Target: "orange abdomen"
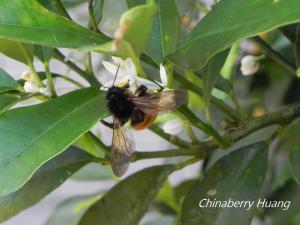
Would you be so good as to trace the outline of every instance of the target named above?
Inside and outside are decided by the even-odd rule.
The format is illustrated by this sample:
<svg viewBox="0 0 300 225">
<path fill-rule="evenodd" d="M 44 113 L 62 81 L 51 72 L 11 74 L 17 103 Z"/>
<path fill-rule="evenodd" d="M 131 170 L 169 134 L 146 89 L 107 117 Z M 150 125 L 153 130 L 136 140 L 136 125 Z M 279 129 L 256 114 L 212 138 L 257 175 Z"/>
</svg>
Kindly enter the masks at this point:
<svg viewBox="0 0 300 225">
<path fill-rule="evenodd" d="M 153 123 L 157 116 L 149 115 L 146 114 L 141 122 L 136 123 L 133 125 L 132 126 L 133 129 L 138 130 L 142 130 L 147 128 Z"/>
</svg>

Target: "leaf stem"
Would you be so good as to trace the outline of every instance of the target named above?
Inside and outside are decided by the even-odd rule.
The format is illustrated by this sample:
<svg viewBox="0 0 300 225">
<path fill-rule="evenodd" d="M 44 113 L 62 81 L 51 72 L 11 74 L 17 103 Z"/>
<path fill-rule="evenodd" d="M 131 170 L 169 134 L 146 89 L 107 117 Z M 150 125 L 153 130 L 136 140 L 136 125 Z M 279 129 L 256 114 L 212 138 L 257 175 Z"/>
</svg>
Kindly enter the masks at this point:
<svg viewBox="0 0 300 225">
<path fill-rule="evenodd" d="M 263 40 L 259 37 L 258 38 L 257 36 L 250 39 L 254 41 L 254 42 L 262 48 L 262 49 L 267 55 L 269 57 L 281 66 L 288 72 L 291 74 L 296 75 L 296 66 L 291 63 L 284 57 L 279 53 L 276 51 L 269 45 Z"/>
<path fill-rule="evenodd" d="M 193 124 L 196 127 L 204 132 L 209 135 L 212 136 L 221 147 L 224 148 L 228 147 L 230 143 L 227 139 L 226 141 L 226 137 L 222 137 L 213 127 L 205 123 L 193 113 L 190 109 L 185 106 L 182 106 L 176 111 L 180 112 L 181 116 L 182 116 L 188 119 L 192 125 Z"/>
<path fill-rule="evenodd" d="M 209 9 L 206 8 L 203 4 L 204 3 L 198 2 L 196 4 L 196 8 L 201 12 L 205 14 L 209 13 Z"/>
<path fill-rule="evenodd" d="M 88 7 L 89 19 L 90 25 L 93 31 L 98 32 L 99 32 L 98 25 L 94 16 L 93 2 L 94 2 L 93 0 L 89 0 L 88 3 Z"/>
<path fill-rule="evenodd" d="M 244 119 L 243 115 L 236 111 L 226 104 L 221 100 L 218 99 L 213 96 L 211 96 L 211 102 L 226 114 L 235 121 L 239 123 L 243 121 Z M 197 86 L 193 83 L 184 78 L 183 76 L 177 73 L 175 73 L 174 79 L 175 79 L 181 84 L 185 87 L 193 92 L 198 95 L 202 97 L 203 96 L 203 92 L 201 88 Z"/>
<path fill-rule="evenodd" d="M 54 85 L 51 73 L 50 74 L 49 63 L 48 61 L 46 62 L 44 62 L 45 71 L 48 85 L 51 93 L 51 97 L 55 97 L 53 98 L 57 97 L 57 95 Z"/>
<path fill-rule="evenodd" d="M 56 9 L 59 14 L 71 20 L 72 20 L 72 19 L 61 2 L 60 0 L 52 0 L 52 4 L 55 9 Z"/>
<path fill-rule="evenodd" d="M 178 136 L 173 136 L 166 133 L 159 127 L 157 125 L 153 124 L 149 129 L 156 134 L 169 142 L 177 146 L 182 147 L 189 147 L 190 145 L 191 144 L 187 142 L 177 137 Z"/>
<path fill-rule="evenodd" d="M 187 166 L 188 166 L 195 163 L 199 162 L 202 158 L 195 157 L 190 159 L 189 159 L 185 161 L 181 162 L 177 164 L 176 165 L 176 170 L 180 170 Z"/>
<path fill-rule="evenodd" d="M 132 158 L 132 161 L 136 161 L 145 159 L 156 158 L 166 158 L 171 157 L 190 156 L 194 156 L 203 157 L 198 149 L 194 148 L 184 148 L 180 149 L 175 149 L 160 151 L 156 151 L 146 152 L 138 151 L 134 152 L 131 158 Z"/>
</svg>

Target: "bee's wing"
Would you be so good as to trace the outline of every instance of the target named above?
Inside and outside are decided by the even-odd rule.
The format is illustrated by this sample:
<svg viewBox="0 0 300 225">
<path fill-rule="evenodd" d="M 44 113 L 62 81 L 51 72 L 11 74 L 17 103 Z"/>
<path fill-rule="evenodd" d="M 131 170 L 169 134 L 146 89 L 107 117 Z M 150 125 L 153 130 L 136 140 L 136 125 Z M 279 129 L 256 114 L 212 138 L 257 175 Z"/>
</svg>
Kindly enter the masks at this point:
<svg viewBox="0 0 300 225">
<path fill-rule="evenodd" d="M 116 176 L 120 176 L 124 175 L 127 170 L 129 166 L 131 154 L 133 153 L 134 149 L 134 142 L 132 137 L 128 131 L 123 127 L 121 122 L 118 119 L 114 118 L 113 121 L 114 125 L 112 142 L 112 146 L 111 163 L 113 171 Z"/>
<path fill-rule="evenodd" d="M 132 100 L 135 105 L 141 110 L 147 114 L 153 115 L 156 116 L 161 113 L 168 113 L 170 110 L 178 107 L 185 103 L 186 99 L 186 93 L 180 90 L 166 90 L 168 91 L 164 91 L 139 97 L 133 97 Z"/>
</svg>

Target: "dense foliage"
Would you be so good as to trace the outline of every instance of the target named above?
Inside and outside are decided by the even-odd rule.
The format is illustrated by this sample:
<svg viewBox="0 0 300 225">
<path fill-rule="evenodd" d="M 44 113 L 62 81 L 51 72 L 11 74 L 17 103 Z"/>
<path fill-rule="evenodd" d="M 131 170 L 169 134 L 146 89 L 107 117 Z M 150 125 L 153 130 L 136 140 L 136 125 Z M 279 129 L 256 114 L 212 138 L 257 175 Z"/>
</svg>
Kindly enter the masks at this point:
<svg viewBox="0 0 300 225">
<path fill-rule="evenodd" d="M 0 68 L 0 223 L 5 221 L 40 201 L 68 179 L 90 179 L 91 174 L 98 180 L 117 180 L 110 171 L 111 147 L 104 144 L 103 133 L 99 134 L 93 129 L 101 119 L 109 117 L 106 102 L 106 90 L 112 83 L 114 76 L 103 72 L 104 67 L 113 74 L 120 69 L 117 81 L 128 78 L 160 88 L 183 89 L 188 95 L 186 104 L 168 114 L 159 117 L 149 129 L 172 145 L 169 150 L 153 149 L 149 152 L 137 151 L 131 155 L 131 162 L 156 158 L 167 158 L 160 166 L 150 166 L 117 181 L 112 189 L 69 199 L 59 205 L 46 224 L 113 225 L 138 225 L 145 214 L 159 212 L 142 224 L 180 224 L 184 225 L 203 224 L 229 225 L 238 224 L 299 224 L 300 140 L 298 134 L 300 110 L 300 35 L 299 31 L 300 13 L 300 0 L 224 0 L 216 1 L 186 0 L 75 0 L 0 0 L 0 52 L 8 58 L 15 60 L 16 65 L 25 64 L 29 69 L 17 78 Z M 268 207 L 262 208 L 199 208 L 199 201 L 205 198 L 241 201 L 256 201 L 260 199 L 292 201 L 289 210 Z M 193 179 L 182 177 L 180 185 L 172 185 L 168 180 L 169 175 L 195 163 L 200 164 Z M 58 62 L 74 72 L 70 77 L 66 71 L 56 71 L 53 62 Z M 95 163 L 99 166 L 89 172 L 75 173 L 84 167 Z M 59 92 L 56 80 L 65 87 L 73 87 L 72 91 Z M 85 10 L 84 19 L 78 19 L 76 9 Z M 37 69 L 37 64 L 41 64 L 43 69 Z"/>
</svg>

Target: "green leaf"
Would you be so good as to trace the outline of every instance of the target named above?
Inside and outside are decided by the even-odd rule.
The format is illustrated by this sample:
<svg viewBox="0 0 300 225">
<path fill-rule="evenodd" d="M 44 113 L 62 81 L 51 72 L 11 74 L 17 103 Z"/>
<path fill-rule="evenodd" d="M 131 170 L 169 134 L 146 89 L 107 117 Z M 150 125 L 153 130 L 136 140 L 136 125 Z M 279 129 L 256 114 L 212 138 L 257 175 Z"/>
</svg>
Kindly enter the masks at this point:
<svg viewBox="0 0 300 225">
<path fill-rule="evenodd" d="M 289 161 L 291 170 L 294 178 L 298 184 L 299 186 L 300 184 L 300 167 L 299 163 L 300 157 L 300 145 L 299 132 L 298 132 L 300 128 L 300 119 L 297 119 L 285 129 L 283 133 L 279 136 L 280 143 L 278 147 L 280 151 L 288 151 L 289 155 Z"/>
<path fill-rule="evenodd" d="M 160 203 L 164 204 L 169 207 L 172 211 L 177 212 L 179 212 L 179 208 L 177 202 L 176 204 L 174 190 L 170 183 L 167 180 L 160 190 L 157 196 L 156 195 L 155 203 L 156 201 L 159 205 Z"/>
<path fill-rule="evenodd" d="M 159 8 L 159 13 L 155 17 L 153 22 L 152 31 L 146 47 L 146 52 L 156 63 L 158 66 L 161 62 L 163 57 L 174 51 L 176 48 L 179 36 L 179 14 L 176 5 L 175 0 L 157 0 Z"/>
<path fill-rule="evenodd" d="M 121 17 L 120 22 L 120 26 L 117 32 L 119 37 L 117 38 L 120 39 L 125 40 L 131 44 L 137 56 L 139 56 L 148 40 L 151 29 L 154 16 L 157 10 L 157 6 L 154 1 L 150 1 L 150 3 L 145 5 L 140 5 L 132 8 L 124 13 Z"/>
<path fill-rule="evenodd" d="M 19 101 L 19 97 L 15 95 L 9 93 L 5 93 L 0 95 L 0 114 L 1 114 L 17 103 Z"/>
<path fill-rule="evenodd" d="M 93 7 L 94 11 L 92 12 L 94 12 L 94 16 L 97 24 L 99 24 L 101 21 L 103 13 L 103 8 L 104 0 L 94 0 Z"/>
<path fill-rule="evenodd" d="M 84 212 L 95 202 L 102 196 L 99 194 L 93 194 L 95 195 L 79 196 L 78 196 L 67 199 L 58 205 L 54 211 L 50 216 L 48 220 L 45 224 L 46 225 L 60 225 L 64 224 L 73 225 L 77 225 Z"/>
<path fill-rule="evenodd" d="M 200 180 L 191 188 L 184 201 L 182 210 L 181 219 L 182 224 L 194 225 L 198 224 L 231 225 L 249 224 L 253 213 L 256 207 L 252 207 L 248 210 L 242 207 L 238 208 L 230 207 L 210 207 L 199 207 L 199 202 L 203 199 L 209 199 L 212 201 L 215 199 L 219 201 L 227 201 L 230 199 L 233 201 L 256 201 L 259 197 L 260 190 L 265 174 L 267 166 L 267 145 L 264 143 L 257 143 L 231 153 L 220 160 L 209 169 L 202 180 Z"/>
<path fill-rule="evenodd" d="M 136 173 L 121 181 L 88 210 L 79 223 L 81 225 L 88 225 L 92 224 L 97 225 L 133 225 L 138 224 L 161 187 L 167 178 L 169 174 L 173 171 L 174 167 L 169 165 L 165 165 L 163 166 L 157 166 L 145 169 Z"/>
<path fill-rule="evenodd" d="M 174 193 L 175 199 L 175 200 L 178 204 L 181 203 L 184 198 L 188 192 L 197 180 L 187 180 L 181 183 L 177 186 L 176 186 L 174 190 L 175 194 Z"/>
<path fill-rule="evenodd" d="M 15 192 L 9 195 L 0 198 L 0 222 L 4 222 L 6 220 L 38 202 L 42 199 L 52 191 L 62 184 L 66 179 L 83 166 L 92 160 L 91 156 L 71 146 L 67 151 L 49 161 L 38 170 L 34 175 L 22 188 Z"/>
<path fill-rule="evenodd" d="M 299 186 L 298 187 L 297 183 L 292 180 L 288 182 L 275 192 L 274 192 L 268 200 L 271 201 L 277 201 L 277 202 L 281 201 L 284 203 L 283 206 L 279 207 L 265 208 L 264 214 L 262 216 L 267 222 L 268 220 L 268 224 L 276 225 L 295 224 L 299 224 L 300 197 Z M 298 222 L 296 223 L 291 223 L 296 216 L 298 217 Z"/>
<path fill-rule="evenodd" d="M 135 53 L 133 48 L 130 43 L 124 40 L 113 40 L 115 41 L 110 41 L 104 44 L 95 46 L 86 47 L 82 48 L 82 51 L 94 51 L 101 52 L 101 53 L 113 56 L 120 57 L 125 59 L 127 58 L 131 58 L 137 68 L 139 75 L 143 74 L 143 70 L 140 65 L 140 61 L 136 54 Z"/>
<path fill-rule="evenodd" d="M 0 38 L 0 52 L 10 58 L 18 61 L 27 65 L 30 63 L 32 63 L 34 57 L 33 53 L 33 49 L 32 45 L 22 43 L 14 41 L 4 39 Z"/>
<path fill-rule="evenodd" d="M 32 95 L 33 94 L 27 93 L 19 93 L 15 94 L 9 93 L 5 93 L 0 95 L 0 114 L 1 114 L 6 111 L 19 102 L 26 99 Z"/>
<path fill-rule="evenodd" d="M 6 0 L 0 0 L 0 37 L 1 37 L 13 40 L 52 47 L 76 48 L 87 45 L 99 44 L 104 43 L 107 39 L 99 34 L 95 33 L 63 17 L 50 12 L 44 8 L 35 0 L 28 0 L 24 1 L 18 0 L 4 1 Z"/>
<path fill-rule="evenodd" d="M 35 45 L 34 48 L 34 52 L 35 56 L 37 56 L 41 62 L 45 63 L 49 63 L 49 62 L 51 59 L 53 55 L 55 49 L 54 48 L 50 48 L 48 47 Z"/>
<path fill-rule="evenodd" d="M 216 83 L 221 70 L 225 62 L 229 52 L 230 51 L 227 50 L 220 52 L 210 59 L 203 69 L 203 78 L 202 76 L 203 82 L 203 98 L 206 109 L 208 112 L 209 103 L 211 96 L 212 91 Z"/>
<path fill-rule="evenodd" d="M 169 56 L 170 60 L 179 65 L 188 68 L 197 69 L 203 67 L 212 56 L 230 46 L 235 42 L 240 39 L 256 35 L 256 34 L 274 29 L 280 26 L 300 21 L 300 15 L 299 11 L 300 3 L 298 0 L 290 0 L 280 1 L 268 0 L 258 1 L 241 0 L 237 1 L 227 0 L 222 0 L 204 17 L 180 46 L 177 51 Z"/>
<path fill-rule="evenodd" d="M 74 145 L 87 152 L 92 155 L 96 157 L 101 158 L 105 157 L 105 149 L 103 149 L 107 147 L 103 144 L 100 147 L 99 140 L 94 135 L 90 133 L 86 133 L 74 143 Z M 97 143 L 96 145 L 95 139 L 96 139 Z"/>
<path fill-rule="evenodd" d="M 3 70 L 0 67 L 0 93 L 3 93 L 9 91 L 14 91 L 20 89 L 20 85 L 8 74 Z"/>
<path fill-rule="evenodd" d="M 126 1 L 128 8 L 132 8 L 138 5 L 142 5 L 146 3 L 146 0 L 126 0 Z"/>
<path fill-rule="evenodd" d="M 109 180 L 113 179 L 114 176 L 112 171 L 111 168 L 106 166 L 106 167 L 103 166 L 98 163 L 90 163 L 80 170 L 74 174 L 71 178 L 72 180 L 81 181 L 92 181 Z"/>
<path fill-rule="evenodd" d="M 0 196 L 9 194 L 19 189 L 32 175 L 42 164 L 62 152 L 72 143 L 91 128 L 106 112 L 104 94 L 95 88 L 88 88 L 79 90 L 65 95 L 45 103 L 28 107 L 14 109 L 6 112 L 0 116 Z"/>
</svg>

